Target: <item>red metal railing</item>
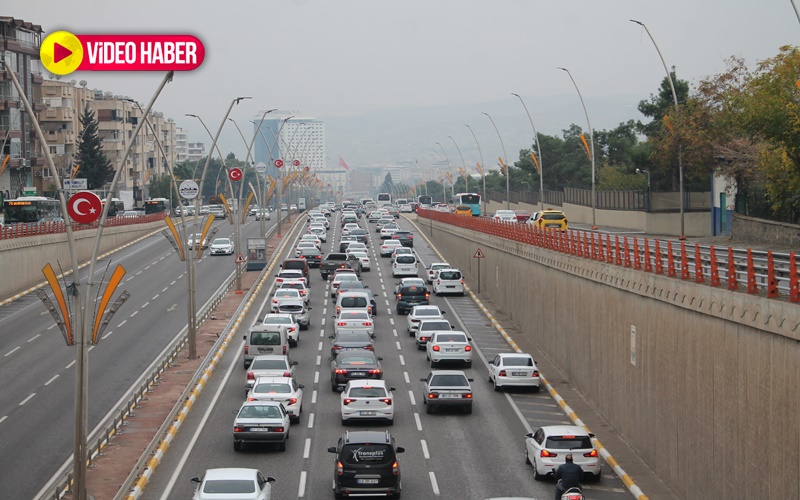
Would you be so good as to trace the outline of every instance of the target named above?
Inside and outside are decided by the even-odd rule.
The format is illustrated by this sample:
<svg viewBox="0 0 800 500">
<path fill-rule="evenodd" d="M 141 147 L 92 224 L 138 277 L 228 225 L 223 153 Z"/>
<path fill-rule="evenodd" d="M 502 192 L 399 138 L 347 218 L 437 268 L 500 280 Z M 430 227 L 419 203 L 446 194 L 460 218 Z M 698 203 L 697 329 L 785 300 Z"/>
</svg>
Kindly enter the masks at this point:
<svg viewBox="0 0 800 500">
<path fill-rule="evenodd" d="M 62 221 L 51 221 L 47 222 L 6 225 L 0 228 L 0 240 L 4 240 L 18 238 L 62 233 L 66 232 L 66 223 Z M 120 216 L 107 218 L 105 227 L 114 227 L 154 222 L 164 219 L 167 213 L 159 213 L 136 216 Z M 99 225 L 99 220 L 91 224 L 85 225 L 72 222 L 72 230 L 77 231 L 97 228 Z"/>
<path fill-rule="evenodd" d="M 740 278 L 747 282 L 747 293 L 764 295 L 770 298 L 788 297 L 791 302 L 800 303 L 799 274 L 795 253 L 785 254 L 728 248 L 727 259 L 719 260 L 715 247 L 695 244 L 694 249 L 687 249 L 684 241 L 680 242 L 679 249 L 673 250 L 672 242 L 655 239 L 652 253 L 649 239 L 645 238 L 640 246 L 639 238 L 623 236 L 623 241 L 615 234 L 613 245 L 610 235 L 606 233 L 605 248 L 602 235 L 595 232 L 571 229 L 566 232 L 550 229 L 542 229 L 535 225 L 501 221 L 488 217 L 472 217 L 456 215 L 452 213 L 418 209 L 417 216 L 490 235 L 588 259 L 649 273 L 663 274 L 666 260 L 667 275 L 685 280 L 693 279 L 697 283 L 706 283 L 714 287 L 722 287 L 722 280 L 726 281 L 728 290 L 737 290 Z"/>
</svg>

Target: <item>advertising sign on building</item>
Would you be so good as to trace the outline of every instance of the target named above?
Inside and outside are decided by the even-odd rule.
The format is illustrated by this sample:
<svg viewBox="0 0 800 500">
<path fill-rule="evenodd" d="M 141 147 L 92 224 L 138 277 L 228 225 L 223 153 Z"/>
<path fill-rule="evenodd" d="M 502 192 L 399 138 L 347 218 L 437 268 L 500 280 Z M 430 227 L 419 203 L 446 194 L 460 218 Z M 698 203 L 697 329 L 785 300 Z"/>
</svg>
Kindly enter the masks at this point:
<svg viewBox="0 0 800 500">
<path fill-rule="evenodd" d="M 247 238 L 247 248 L 246 271 L 259 271 L 265 268 L 267 260 L 266 242 L 266 238 Z"/>
</svg>

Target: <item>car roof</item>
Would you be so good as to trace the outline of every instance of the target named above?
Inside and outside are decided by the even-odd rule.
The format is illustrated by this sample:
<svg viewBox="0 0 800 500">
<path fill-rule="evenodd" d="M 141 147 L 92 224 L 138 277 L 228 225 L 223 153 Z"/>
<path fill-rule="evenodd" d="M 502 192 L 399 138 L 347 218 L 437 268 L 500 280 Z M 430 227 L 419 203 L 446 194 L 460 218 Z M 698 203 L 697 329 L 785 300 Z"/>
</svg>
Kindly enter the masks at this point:
<svg viewBox="0 0 800 500">
<path fill-rule="evenodd" d="M 361 380 L 352 380 L 348 381 L 349 387 L 365 387 L 363 386 L 371 387 L 376 386 L 374 387 L 379 387 L 388 388 L 385 380 L 375 379 L 371 379 L 367 380 L 363 379 Z"/>
<path fill-rule="evenodd" d="M 204 480 L 229 479 L 247 479 L 254 480 L 259 471 L 257 469 L 245 468 L 218 468 L 214 469 L 206 469 L 204 476 Z"/>
<path fill-rule="evenodd" d="M 380 443 L 387 444 L 391 443 L 391 436 L 388 431 L 346 431 L 343 437 L 343 441 L 347 444 L 362 443 Z"/>
<path fill-rule="evenodd" d="M 292 379 L 291 377 L 283 377 L 265 376 L 261 376 L 256 379 L 256 384 L 261 383 L 285 383 L 290 384 Z"/>
<path fill-rule="evenodd" d="M 460 370 L 435 370 L 431 372 L 431 374 L 436 375 L 463 375 L 464 377 L 468 377 L 464 371 Z"/>
<path fill-rule="evenodd" d="M 571 435 L 588 436 L 588 432 L 583 428 L 578 426 L 562 425 L 554 425 L 552 426 L 544 426 L 541 428 L 545 433 L 548 436 Z"/>
<path fill-rule="evenodd" d="M 288 360 L 288 356 L 286 355 L 270 354 L 266 354 L 262 355 L 258 355 L 254 357 L 254 361 L 257 360 L 273 360 L 277 359 L 284 360 Z"/>
</svg>

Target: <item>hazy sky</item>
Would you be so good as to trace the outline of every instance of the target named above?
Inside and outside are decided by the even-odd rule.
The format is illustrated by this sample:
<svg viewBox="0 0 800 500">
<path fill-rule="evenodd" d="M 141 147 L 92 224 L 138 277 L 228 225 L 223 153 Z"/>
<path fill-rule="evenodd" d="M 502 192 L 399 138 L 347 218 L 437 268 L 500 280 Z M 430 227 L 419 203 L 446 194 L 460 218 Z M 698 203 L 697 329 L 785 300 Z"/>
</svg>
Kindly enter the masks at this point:
<svg viewBox="0 0 800 500">
<path fill-rule="evenodd" d="M 780 46 L 800 41 L 800 27 L 789 0 L 674 0 L 670 2 L 643 0 L 227 0 L 139 0 L 132 2 L 13 0 L 3 14 L 41 25 L 47 33 L 62 29 L 76 33 L 187 33 L 199 36 L 207 50 L 206 60 L 200 70 L 178 74 L 154 107 L 190 130 L 190 139 L 211 143 L 185 113 L 199 113 L 214 130 L 234 96 L 252 96 L 231 113 L 242 126 L 262 109 L 275 108 L 295 110 L 318 117 L 355 115 L 387 109 L 482 103 L 510 97 L 509 91 L 523 95 L 531 111 L 552 96 L 575 92 L 569 79 L 557 66 L 569 67 L 587 101 L 611 95 L 631 95 L 641 99 L 654 92 L 665 72 L 646 33 L 628 20 L 634 18 L 646 22 L 669 64 L 677 66 L 678 76 L 691 82 L 724 69 L 724 59 L 732 54 L 744 57 L 750 64 L 776 54 Z M 69 75 L 65 79 L 88 80 L 90 88 L 98 88 L 146 102 L 163 74 L 97 73 L 86 72 Z M 237 135 L 225 131 L 222 148 L 244 153 Z M 574 109 L 565 109 L 577 124 L 584 121 L 577 95 Z M 595 128 L 614 127 L 600 122 Z"/>
</svg>

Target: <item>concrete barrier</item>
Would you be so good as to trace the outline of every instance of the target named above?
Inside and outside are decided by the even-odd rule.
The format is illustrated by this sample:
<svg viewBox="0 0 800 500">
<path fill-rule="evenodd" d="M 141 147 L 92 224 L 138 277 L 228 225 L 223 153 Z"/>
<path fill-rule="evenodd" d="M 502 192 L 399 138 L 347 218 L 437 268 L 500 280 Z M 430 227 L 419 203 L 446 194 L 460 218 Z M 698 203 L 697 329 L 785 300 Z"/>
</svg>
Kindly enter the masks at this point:
<svg viewBox="0 0 800 500">
<path fill-rule="evenodd" d="M 800 408 L 800 306 L 607 264 L 554 252 L 420 218 L 420 226 L 453 265 L 460 268 L 474 289 L 481 264 L 481 291 L 502 308 L 545 353 L 650 466 L 682 498 L 800 498 L 800 426 L 796 425 Z M 471 258 L 479 246 L 486 259 Z"/>
<path fill-rule="evenodd" d="M 59 263 L 64 272 L 72 270 L 66 232 L 53 234 L 10 239 L 0 241 L 0 263 L 2 263 L 2 279 L 0 279 L 0 300 L 44 281 L 44 277 L 40 271 L 47 263 L 51 263 L 56 273 L 60 273 Z M 100 244 L 100 254 L 116 248 L 167 226 L 163 221 L 149 223 L 125 225 L 104 228 Z M 81 264 L 91 258 L 97 229 L 74 231 L 78 261 Z"/>
</svg>

